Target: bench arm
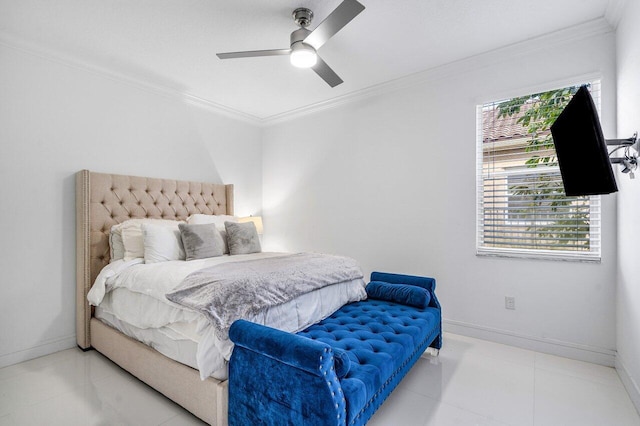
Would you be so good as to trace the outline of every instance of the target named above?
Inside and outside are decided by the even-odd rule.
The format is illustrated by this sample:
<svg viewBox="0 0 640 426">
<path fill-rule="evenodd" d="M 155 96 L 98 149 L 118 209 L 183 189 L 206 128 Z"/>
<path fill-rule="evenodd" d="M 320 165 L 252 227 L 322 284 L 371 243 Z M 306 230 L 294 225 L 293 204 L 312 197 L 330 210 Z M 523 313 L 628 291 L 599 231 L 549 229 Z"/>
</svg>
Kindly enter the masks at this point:
<svg viewBox="0 0 640 426">
<path fill-rule="evenodd" d="M 230 327 L 229 336 L 235 345 L 229 364 L 229 426 L 236 426 L 250 424 L 277 425 L 286 424 L 325 425 L 344 425 L 346 418 L 346 404 L 337 373 L 344 375 L 348 370 L 348 358 L 345 353 L 336 355 L 328 344 L 247 321 L 238 320 Z"/>
</svg>

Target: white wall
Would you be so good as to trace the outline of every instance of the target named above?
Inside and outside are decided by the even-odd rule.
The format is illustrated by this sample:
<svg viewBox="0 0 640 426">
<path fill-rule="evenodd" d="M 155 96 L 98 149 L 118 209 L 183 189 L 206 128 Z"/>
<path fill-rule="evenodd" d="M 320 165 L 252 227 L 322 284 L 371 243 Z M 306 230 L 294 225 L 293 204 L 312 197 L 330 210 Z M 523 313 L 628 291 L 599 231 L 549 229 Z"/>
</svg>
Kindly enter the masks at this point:
<svg viewBox="0 0 640 426">
<path fill-rule="evenodd" d="M 84 168 L 102 172 L 236 184 L 236 212 L 240 214 L 259 212 L 261 205 L 262 154 L 260 128 L 186 103 L 179 98 L 145 89 L 81 67 L 54 61 L 0 44 L 0 179 L 2 183 L 0 213 L 0 367 L 75 345 L 75 244 L 74 173 Z"/>
<path fill-rule="evenodd" d="M 350 255 L 360 260 L 367 274 L 374 269 L 436 276 L 447 326 L 458 331 L 605 363 L 611 361 L 615 345 L 615 304 L 616 226 L 615 195 L 603 198 L 603 262 L 592 264 L 485 258 L 475 257 L 475 105 L 484 101 L 572 82 L 583 74 L 603 76 L 603 123 L 607 136 L 615 129 L 615 38 L 591 27 L 592 37 L 559 36 L 504 49 L 426 73 L 409 87 L 361 99 L 339 107 L 262 129 L 187 103 L 177 97 L 147 90 L 101 74 L 0 45 L 0 176 L 2 180 L 0 263 L 0 367 L 74 345 L 75 248 L 74 243 L 74 172 L 83 168 L 105 172 L 231 183 L 236 185 L 236 212 L 242 215 L 264 211 L 266 248 L 323 251 Z M 621 26 L 618 48 L 632 60 L 638 32 L 627 19 Z M 636 226 L 629 218 L 640 209 L 640 201 L 623 198 L 620 206 L 633 202 L 633 210 L 619 219 Z M 620 288 L 625 288 L 624 272 L 638 267 L 621 257 Z M 516 296 L 516 311 L 504 310 L 504 295 Z M 638 303 L 629 305 L 618 307 L 628 315 L 637 315 Z M 630 359 L 638 359 L 638 348 L 624 342 Z M 619 327 L 620 339 L 639 334 Z M 621 235 L 621 250 L 633 242 Z M 620 81 L 632 79 L 631 65 Z M 637 80 L 635 95 L 620 99 L 637 102 Z M 639 378 L 636 364 L 631 376 Z"/>
<path fill-rule="evenodd" d="M 617 355 L 616 366 L 639 412 L 640 412 L 640 227 L 640 179 L 629 180 L 627 176 L 618 175 L 620 191 L 618 197 L 618 240 L 619 262 L 617 296 Z M 629 1 L 617 30 L 618 108 L 618 137 L 625 138 L 640 130 L 640 3 L 636 1 Z"/>
<path fill-rule="evenodd" d="M 614 360 L 615 330 L 616 213 L 614 195 L 603 198 L 603 251 L 601 264 L 477 257 L 475 253 L 476 229 L 476 105 L 483 102 L 575 82 L 584 75 L 602 75 L 604 131 L 610 135 L 615 129 L 615 38 L 610 31 L 596 25 L 558 34 L 463 61 L 411 78 L 409 87 L 359 99 L 343 105 L 270 126 L 264 132 L 263 195 L 266 246 L 271 249 L 312 250 L 350 255 L 360 261 L 366 273 L 376 270 L 435 276 L 448 330 L 612 365 Z M 504 310 L 504 296 L 516 297 L 516 311 Z"/>
</svg>

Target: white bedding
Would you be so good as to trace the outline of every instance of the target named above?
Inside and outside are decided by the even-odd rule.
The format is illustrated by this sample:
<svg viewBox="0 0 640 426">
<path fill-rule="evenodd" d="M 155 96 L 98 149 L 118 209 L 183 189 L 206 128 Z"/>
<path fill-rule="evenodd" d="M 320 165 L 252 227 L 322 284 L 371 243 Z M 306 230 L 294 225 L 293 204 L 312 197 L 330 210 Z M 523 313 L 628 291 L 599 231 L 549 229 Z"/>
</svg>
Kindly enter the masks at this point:
<svg viewBox="0 0 640 426">
<path fill-rule="evenodd" d="M 166 300 L 165 294 L 175 287 L 189 274 L 203 268 L 223 263 L 278 256 L 283 253 L 257 253 L 247 255 L 225 256 L 189 261 L 173 261 L 149 264 L 142 263 L 138 260 L 128 261 L 120 260 L 107 265 L 101 272 L 88 295 L 88 299 L 91 304 L 100 307 L 102 312 L 139 330 L 152 329 L 170 329 L 176 332 L 176 327 L 183 333 L 191 333 L 190 338 L 197 337 L 197 345 L 196 364 L 203 379 L 216 372 L 215 377 L 224 368 L 231 354 L 233 344 L 228 340 L 221 340 L 216 337 L 212 327 L 202 315 Z M 322 288 L 297 298 L 287 303 L 269 309 L 247 320 L 295 333 L 328 316 L 344 304 L 366 298 L 363 281 L 360 279 Z M 136 336 L 121 330 L 132 337 Z M 190 324 L 187 328 L 183 324 Z"/>
<path fill-rule="evenodd" d="M 95 317 L 111 327 L 116 329 L 124 334 L 137 340 L 151 347 L 166 356 L 181 363 L 197 369 L 196 355 L 198 342 L 190 337 L 185 336 L 184 331 L 190 329 L 195 333 L 195 323 L 178 323 L 164 327 L 143 329 L 130 324 L 120 319 L 99 306 L 95 311 Z M 226 368 L 212 374 L 213 377 L 220 380 L 225 380 L 227 376 Z"/>
</svg>

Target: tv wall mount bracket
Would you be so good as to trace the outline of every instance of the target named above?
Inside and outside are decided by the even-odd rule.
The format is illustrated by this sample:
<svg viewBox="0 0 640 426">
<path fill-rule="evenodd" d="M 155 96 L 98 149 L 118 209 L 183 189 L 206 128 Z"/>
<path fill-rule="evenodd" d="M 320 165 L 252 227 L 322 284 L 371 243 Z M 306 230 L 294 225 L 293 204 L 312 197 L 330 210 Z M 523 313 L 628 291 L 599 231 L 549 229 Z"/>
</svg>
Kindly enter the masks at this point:
<svg viewBox="0 0 640 426">
<path fill-rule="evenodd" d="M 634 179 L 634 172 L 638 166 L 638 159 L 640 151 L 640 140 L 636 131 L 634 135 L 626 139 L 607 139 L 605 143 L 609 146 L 617 146 L 609 154 L 610 160 L 612 164 L 620 164 L 623 168 L 621 173 L 629 174 L 630 179 Z M 624 156 L 618 157 L 612 157 L 613 154 L 623 149 Z"/>
</svg>

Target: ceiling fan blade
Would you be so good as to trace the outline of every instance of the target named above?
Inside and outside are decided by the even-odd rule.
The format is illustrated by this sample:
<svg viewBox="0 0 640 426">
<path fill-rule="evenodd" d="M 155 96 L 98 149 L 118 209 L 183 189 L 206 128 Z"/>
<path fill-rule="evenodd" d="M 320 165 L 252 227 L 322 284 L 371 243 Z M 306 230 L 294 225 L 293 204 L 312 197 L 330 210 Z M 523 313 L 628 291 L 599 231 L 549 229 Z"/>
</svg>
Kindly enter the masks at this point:
<svg viewBox="0 0 640 426">
<path fill-rule="evenodd" d="M 215 54 L 221 59 L 243 58 L 248 57 L 271 56 L 285 55 L 289 55 L 291 53 L 291 49 L 275 49 L 271 50 L 265 50 L 249 51 L 237 52 L 219 53 Z"/>
<path fill-rule="evenodd" d="M 334 35 L 350 22 L 354 18 L 366 8 L 356 0 L 344 0 L 334 11 L 311 32 L 303 41 L 303 42 L 312 46 L 317 50 L 323 45 Z"/>
<path fill-rule="evenodd" d="M 344 82 L 318 55 L 316 64 L 312 68 L 323 80 L 333 88 L 334 87 Z"/>
</svg>

